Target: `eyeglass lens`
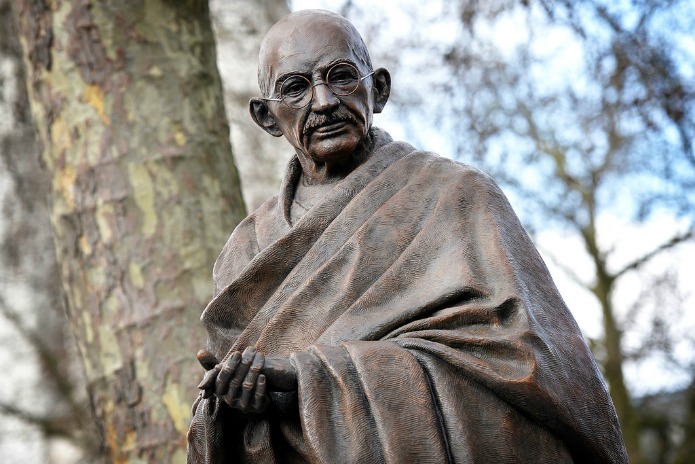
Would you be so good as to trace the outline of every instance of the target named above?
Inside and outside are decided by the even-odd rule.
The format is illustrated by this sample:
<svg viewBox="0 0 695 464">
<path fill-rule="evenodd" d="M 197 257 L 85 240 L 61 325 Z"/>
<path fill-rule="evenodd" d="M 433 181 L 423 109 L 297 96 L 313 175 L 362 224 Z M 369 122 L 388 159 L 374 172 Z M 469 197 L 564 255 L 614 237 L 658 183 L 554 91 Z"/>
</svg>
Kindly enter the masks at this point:
<svg viewBox="0 0 695 464">
<path fill-rule="evenodd" d="M 355 92 L 361 80 L 359 72 L 354 66 L 344 63 L 340 63 L 330 68 L 325 77 L 325 83 L 334 94 L 340 96 L 346 96 Z M 293 108 L 301 108 L 307 105 L 311 100 L 313 96 L 313 87 L 310 81 L 302 75 L 294 75 L 286 79 L 281 86 L 280 99 Z"/>
</svg>

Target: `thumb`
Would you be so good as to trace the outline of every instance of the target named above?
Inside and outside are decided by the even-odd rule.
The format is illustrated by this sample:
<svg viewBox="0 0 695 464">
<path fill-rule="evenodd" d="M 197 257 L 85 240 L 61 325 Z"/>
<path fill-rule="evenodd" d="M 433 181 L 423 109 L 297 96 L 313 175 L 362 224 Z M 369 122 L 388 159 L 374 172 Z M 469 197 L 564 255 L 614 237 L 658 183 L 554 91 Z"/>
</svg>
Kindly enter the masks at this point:
<svg viewBox="0 0 695 464">
<path fill-rule="evenodd" d="M 202 349 L 196 353 L 197 359 L 204 369 L 209 370 L 213 369 L 218 362 L 218 361 L 214 354 L 210 353 L 207 349 Z"/>
</svg>

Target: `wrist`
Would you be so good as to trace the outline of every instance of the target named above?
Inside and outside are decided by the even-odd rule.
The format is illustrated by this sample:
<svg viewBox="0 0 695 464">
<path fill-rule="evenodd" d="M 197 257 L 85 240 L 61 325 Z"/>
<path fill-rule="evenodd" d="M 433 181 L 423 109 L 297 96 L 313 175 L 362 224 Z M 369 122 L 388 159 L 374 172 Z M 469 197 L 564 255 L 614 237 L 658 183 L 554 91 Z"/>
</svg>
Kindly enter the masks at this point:
<svg viewBox="0 0 695 464">
<path fill-rule="evenodd" d="M 297 390 L 297 381 L 295 369 L 289 359 L 280 357 L 266 357 L 264 365 L 262 370 L 267 379 L 271 391 L 278 391 L 289 392 Z"/>
</svg>

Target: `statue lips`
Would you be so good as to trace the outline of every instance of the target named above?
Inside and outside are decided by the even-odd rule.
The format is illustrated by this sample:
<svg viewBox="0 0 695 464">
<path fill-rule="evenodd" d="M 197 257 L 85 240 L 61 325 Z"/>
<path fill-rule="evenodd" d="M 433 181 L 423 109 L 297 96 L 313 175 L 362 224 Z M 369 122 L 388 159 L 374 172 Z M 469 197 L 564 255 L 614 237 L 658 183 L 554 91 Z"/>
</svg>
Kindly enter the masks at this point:
<svg viewBox="0 0 695 464">
<path fill-rule="evenodd" d="M 316 135 L 320 137 L 329 137 L 335 135 L 343 130 L 345 127 L 345 125 L 350 122 L 341 120 L 339 121 L 332 121 L 327 124 L 319 126 L 313 129 L 312 135 Z"/>
<path fill-rule="evenodd" d="M 305 132 L 308 137 L 328 138 L 336 136 L 341 132 L 345 130 L 348 124 L 358 124 L 357 119 L 345 107 L 340 107 L 330 114 L 323 114 L 311 113 L 308 118 L 305 124 Z"/>
</svg>

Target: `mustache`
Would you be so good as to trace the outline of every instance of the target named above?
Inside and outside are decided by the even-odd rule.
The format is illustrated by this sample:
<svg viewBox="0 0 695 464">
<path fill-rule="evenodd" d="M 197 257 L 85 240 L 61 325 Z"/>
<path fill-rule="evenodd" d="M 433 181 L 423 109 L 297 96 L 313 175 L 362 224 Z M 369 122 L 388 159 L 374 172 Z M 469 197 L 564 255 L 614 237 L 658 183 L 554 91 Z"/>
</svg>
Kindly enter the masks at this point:
<svg viewBox="0 0 695 464">
<path fill-rule="evenodd" d="M 304 126 L 304 133 L 308 132 L 318 127 L 339 122 L 352 122 L 359 125 L 359 122 L 353 114 L 345 108 L 341 106 L 331 113 L 327 114 L 319 114 L 312 112 L 310 113 Z"/>
</svg>

